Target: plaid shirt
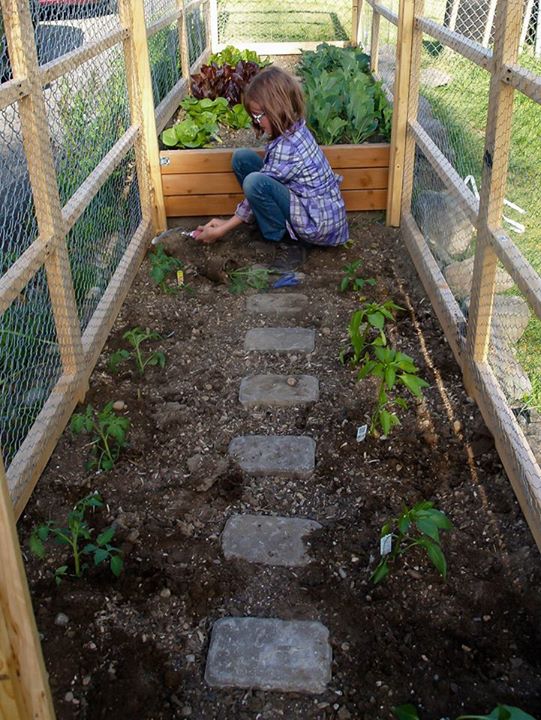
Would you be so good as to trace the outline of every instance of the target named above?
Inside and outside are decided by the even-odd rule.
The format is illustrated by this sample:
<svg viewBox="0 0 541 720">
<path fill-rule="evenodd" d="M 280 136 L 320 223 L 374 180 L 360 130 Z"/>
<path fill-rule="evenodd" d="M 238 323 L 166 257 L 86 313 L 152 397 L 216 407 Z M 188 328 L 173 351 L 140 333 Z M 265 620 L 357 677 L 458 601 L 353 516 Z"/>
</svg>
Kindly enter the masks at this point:
<svg viewBox="0 0 541 720">
<path fill-rule="evenodd" d="M 262 172 L 280 182 L 290 190 L 290 206 L 291 228 L 288 224 L 288 230 L 293 237 L 312 244 L 333 246 L 345 243 L 349 236 L 344 202 L 339 188 L 342 178 L 333 172 L 326 157 L 303 120 L 299 120 L 290 130 L 272 141 L 267 145 Z M 251 221 L 253 216 L 248 200 L 244 199 L 237 207 L 236 214 L 245 222 Z"/>
</svg>

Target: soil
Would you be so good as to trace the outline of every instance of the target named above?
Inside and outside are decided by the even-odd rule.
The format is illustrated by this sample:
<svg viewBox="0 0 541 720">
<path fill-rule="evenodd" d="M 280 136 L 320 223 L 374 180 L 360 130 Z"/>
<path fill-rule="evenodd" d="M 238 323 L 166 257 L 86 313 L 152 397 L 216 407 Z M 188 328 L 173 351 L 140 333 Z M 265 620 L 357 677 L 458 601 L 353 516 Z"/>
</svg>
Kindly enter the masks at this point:
<svg viewBox="0 0 541 720">
<path fill-rule="evenodd" d="M 186 280 L 191 289 L 165 295 L 151 282 L 147 257 L 126 300 L 91 379 L 87 401 L 99 408 L 111 400 L 124 402 L 123 414 L 131 419 L 129 443 L 111 472 L 85 471 L 90 438 L 65 431 L 18 525 L 25 548 L 32 528 L 48 520 L 63 521 L 73 504 L 92 490 L 100 491 L 106 505 L 88 518 L 96 532 L 114 523 L 126 570 L 116 580 L 105 567 L 90 568 L 83 580 L 66 579 L 57 588 L 51 573 L 68 558 L 62 547 L 54 547 L 43 562 L 25 552 L 32 597 L 59 720 L 106 720 L 224 719 L 375 720 L 392 718 L 393 705 L 416 704 L 423 719 L 454 718 L 461 712 L 488 712 L 499 702 L 518 706 L 541 718 L 540 557 L 480 413 L 464 392 L 461 375 L 398 234 L 383 225 L 380 215 L 349 215 L 352 248 L 312 249 L 303 268 L 302 286 L 279 291 L 306 293 L 310 303 L 304 318 L 279 324 L 315 327 L 316 351 L 310 355 L 263 356 L 242 350 L 245 331 L 270 322 L 245 312 L 246 294 L 234 295 L 205 276 L 212 255 L 244 265 L 269 261 L 272 252 L 247 225 L 213 248 L 202 248 L 189 239 L 169 238 L 167 246 L 187 263 Z M 319 620 L 329 628 L 333 651 L 332 680 L 325 694 L 315 697 L 274 692 L 211 689 L 203 679 L 212 622 L 223 616 L 252 616 Z M 391 436 L 356 442 L 357 427 L 366 422 L 374 403 L 374 387 L 340 364 L 338 356 L 347 339 L 347 323 L 360 297 L 337 291 L 344 264 L 362 258 L 362 276 L 378 280 L 363 293 L 378 302 L 390 298 L 404 308 L 389 334 L 393 345 L 412 356 L 430 385 L 422 401 L 412 403 Z M 293 570 L 223 560 L 219 534 L 232 513 L 276 514 L 317 519 L 324 527 L 310 539 L 311 565 Z M 442 541 L 449 568 L 446 583 L 421 553 L 403 557 L 383 583 L 375 587 L 369 578 L 379 558 L 379 532 L 384 521 L 420 499 L 431 499 L 455 524 Z M 311 479 L 252 478 L 228 462 L 228 444 L 237 434 L 307 434 L 317 441 L 317 466 Z M 313 407 L 246 411 L 237 400 L 242 377 L 266 371 L 290 374 L 309 372 L 320 378 L 321 398 Z M 121 335 L 134 326 L 149 327 L 163 337 L 151 345 L 167 355 L 166 368 L 150 367 L 141 378 L 128 362 L 113 376 L 107 366 L 109 355 L 125 345 Z M 195 223 L 186 218 L 180 225 L 190 230 Z"/>
</svg>

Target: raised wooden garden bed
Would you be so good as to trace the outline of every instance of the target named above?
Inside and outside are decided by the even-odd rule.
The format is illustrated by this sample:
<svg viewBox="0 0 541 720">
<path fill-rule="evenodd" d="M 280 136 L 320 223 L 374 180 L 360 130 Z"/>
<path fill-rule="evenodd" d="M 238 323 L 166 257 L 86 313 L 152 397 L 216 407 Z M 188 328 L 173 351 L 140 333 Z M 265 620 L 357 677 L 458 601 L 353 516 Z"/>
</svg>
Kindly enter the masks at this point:
<svg viewBox="0 0 541 720">
<path fill-rule="evenodd" d="M 243 196 L 238 183 L 231 169 L 232 149 L 206 149 L 161 151 L 160 156 L 161 171 L 166 213 L 167 217 L 218 215 L 232 214 Z M 386 208 L 387 198 L 390 146 L 385 143 L 346 145 L 328 146 L 323 149 L 334 170 L 344 177 L 342 191 L 348 211 L 381 210 Z"/>
</svg>

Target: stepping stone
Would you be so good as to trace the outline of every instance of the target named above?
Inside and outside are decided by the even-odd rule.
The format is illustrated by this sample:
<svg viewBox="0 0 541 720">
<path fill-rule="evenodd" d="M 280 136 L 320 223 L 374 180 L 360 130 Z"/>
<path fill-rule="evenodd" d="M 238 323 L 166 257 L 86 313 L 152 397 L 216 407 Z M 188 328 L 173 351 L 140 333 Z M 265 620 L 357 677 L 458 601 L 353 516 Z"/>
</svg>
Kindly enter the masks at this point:
<svg viewBox="0 0 541 720">
<path fill-rule="evenodd" d="M 314 469 L 316 443 L 312 438 L 304 436 L 273 436 L 254 435 L 234 437 L 229 446 L 229 454 L 235 462 L 239 464 L 242 470 L 253 475 L 259 475 L 292 476 L 305 478 L 310 476 Z"/>
<path fill-rule="evenodd" d="M 205 681 L 212 687 L 233 687 L 320 694 L 326 691 L 326 684 L 330 681 L 332 656 L 328 629 L 318 621 L 288 621 L 250 617 L 242 618 L 224 618 L 216 621 L 213 626 L 205 673 Z"/>
<path fill-rule="evenodd" d="M 319 382 L 314 376 L 304 375 L 291 376 L 281 375 L 265 375 L 261 374 L 245 378 L 241 381 L 239 399 L 245 408 L 249 408 L 261 405 L 276 407 L 287 407 L 316 402 L 319 398 Z"/>
<path fill-rule="evenodd" d="M 309 353 L 314 350 L 315 340 L 315 331 L 312 329 L 298 328 L 256 328 L 248 331 L 245 337 L 244 346 L 245 350 L 249 351 L 253 350 L 263 352 L 305 352 Z"/>
<path fill-rule="evenodd" d="M 308 306 L 308 299 L 306 295 L 295 293 L 286 293 L 282 294 L 258 294 L 247 297 L 247 312 L 255 314 L 261 314 L 269 316 L 294 317 L 301 315 L 305 312 Z"/>
<path fill-rule="evenodd" d="M 252 515 L 233 515 L 228 520 L 223 531 L 221 541 L 223 553 L 226 559 L 242 559 L 248 562 L 287 567 L 302 566 L 309 564 L 311 559 L 306 553 L 303 537 L 322 526 L 318 523 L 308 519 Z"/>
</svg>

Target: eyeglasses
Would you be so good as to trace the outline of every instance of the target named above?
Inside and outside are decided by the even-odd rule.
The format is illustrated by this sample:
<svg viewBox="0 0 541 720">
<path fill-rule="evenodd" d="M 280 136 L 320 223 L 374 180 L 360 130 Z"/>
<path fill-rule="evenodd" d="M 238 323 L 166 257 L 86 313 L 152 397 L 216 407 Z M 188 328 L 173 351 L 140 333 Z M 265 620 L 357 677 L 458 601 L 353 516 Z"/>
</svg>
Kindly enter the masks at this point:
<svg viewBox="0 0 541 720">
<path fill-rule="evenodd" d="M 252 118 L 255 123 L 259 125 L 262 118 L 266 116 L 266 114 L 265 112 L 261 112 L 259 113 L 252 113 Z"/>
</svg>

